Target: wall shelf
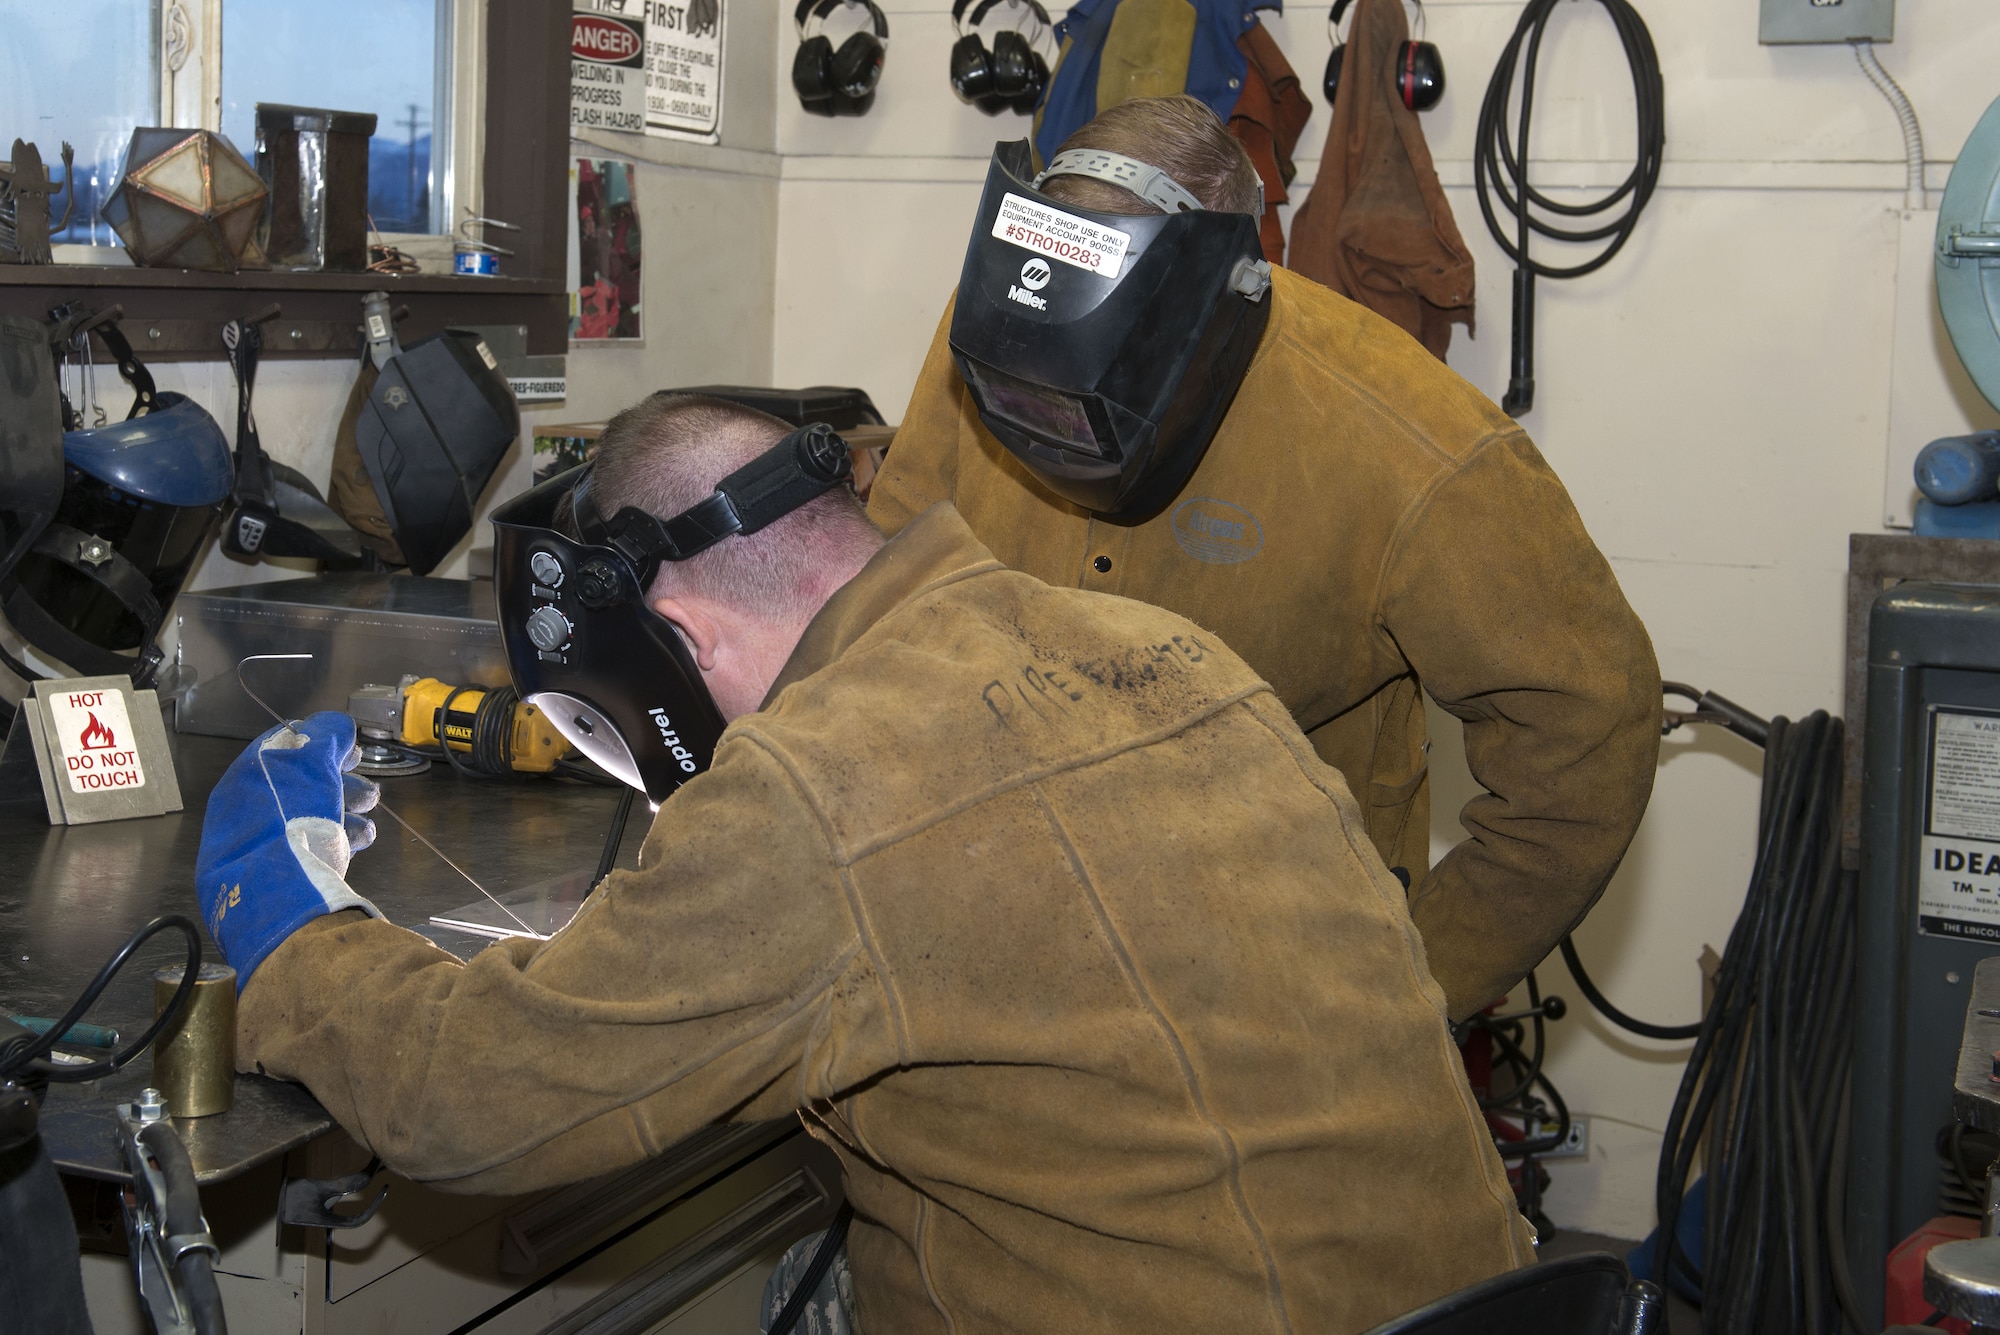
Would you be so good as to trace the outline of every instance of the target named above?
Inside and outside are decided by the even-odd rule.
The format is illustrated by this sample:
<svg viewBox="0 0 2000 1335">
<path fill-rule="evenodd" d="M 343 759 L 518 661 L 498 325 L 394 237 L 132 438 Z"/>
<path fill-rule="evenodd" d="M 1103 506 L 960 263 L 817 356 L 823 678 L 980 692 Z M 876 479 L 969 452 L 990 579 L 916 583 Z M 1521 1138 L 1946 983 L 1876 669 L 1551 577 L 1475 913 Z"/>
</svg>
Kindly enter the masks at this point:
<svg viewBox="0 0 2000 1335">
<path fill-rule="evenodd" d="M 358 354 L 362 294 L 380 289 L 409 311 L 397 326 L 405 344 L 450 327 L 515 325 L 526 329 L 526 355 L 561 355 L 567 351 L 566 242 L 570 6 L 567 0 L 521 0 L 492 8 L 486 32 L 486 83 L 484 211 L 520 222 L 521 231 L 508 242 L 517 253 L 506 262 L 525 277 L 482 278 L 448 274 L 319 273 L 264 270 L 232 274 L 116 265 L 0 265 L 0 313 L 47 321 L 52 307 L 78 302 L 94 310 L 121 305 L 123 332 L 144 360 L 222 360 L 221 324 L 281 307 L 281 316 L 265 325 L 265 355 L 321 358 Z"/>
</svg>

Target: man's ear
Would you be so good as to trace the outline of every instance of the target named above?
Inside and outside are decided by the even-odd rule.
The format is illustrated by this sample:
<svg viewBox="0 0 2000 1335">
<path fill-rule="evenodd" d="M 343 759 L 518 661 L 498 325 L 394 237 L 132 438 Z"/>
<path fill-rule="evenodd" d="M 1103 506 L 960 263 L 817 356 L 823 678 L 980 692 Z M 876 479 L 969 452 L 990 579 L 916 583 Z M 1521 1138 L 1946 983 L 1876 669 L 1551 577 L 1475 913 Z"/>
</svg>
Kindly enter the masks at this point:
<svg viewBox="0 0 2000 1335">
<path fill-rule="evenodd" d="M 721 627 L 707 606 L 700 601 L 686 602 L 670 596 L 653 600 L 652 609 L 676 627 L 694 654 L 698 667 L 704 671 L 712 671 L 716 664 L 716 653 L 721 641 Z"/>
</svg>

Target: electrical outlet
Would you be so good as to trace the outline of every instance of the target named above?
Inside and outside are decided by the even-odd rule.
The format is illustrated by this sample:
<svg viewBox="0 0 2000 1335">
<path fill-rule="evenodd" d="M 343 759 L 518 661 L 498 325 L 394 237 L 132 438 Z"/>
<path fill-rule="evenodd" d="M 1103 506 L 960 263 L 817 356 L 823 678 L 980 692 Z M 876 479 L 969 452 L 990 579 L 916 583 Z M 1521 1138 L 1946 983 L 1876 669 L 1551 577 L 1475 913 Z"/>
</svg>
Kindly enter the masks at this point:
<svg viewBox="0 0 2000 1335">
<path fill-rule="evenodd" d="M 1893 40 L 1894 0 L 1760 0 L 1759 42 L 1763 44 L 1795 44 L 1836 43 L 1862 39 L 1885 42 Z"/>
<path fill-rule="evenodd" d="M 1564 1141 L 1556 1147 L 1537 1157 L 1545 1158 L 1588 1157 L 1588 1118 L 1581 1116 L 1572 1115 L 1568 1132 Z M 1544 1122 L 1536 1135 L 1547 1136 L 1555 1134 L 1559 1127 L 1559 1122 Z"/>
</svg>

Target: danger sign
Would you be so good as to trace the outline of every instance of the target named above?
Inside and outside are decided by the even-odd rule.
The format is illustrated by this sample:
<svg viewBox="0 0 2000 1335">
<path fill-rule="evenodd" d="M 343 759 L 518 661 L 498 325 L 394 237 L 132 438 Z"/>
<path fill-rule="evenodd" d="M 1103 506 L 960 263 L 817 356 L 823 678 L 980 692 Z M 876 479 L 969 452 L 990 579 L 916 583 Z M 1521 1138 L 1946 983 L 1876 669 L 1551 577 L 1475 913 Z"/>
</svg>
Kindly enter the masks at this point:
<svg viewBox="0 0 2000 1335">
<path fill-rule="evenodd" d="M 1130 244 L 1130 235 L 1009 192 L 1004 195 L 991 233 L 993 237 L 1106 278 L 1117 278 Z"/>
<path fill-rule="evenodd" d="M 117 690 L 84 690 L 58 693 L 46 701 L 53 733 L 57 741 L 62 766 L 72 791 L 79 793 L 142 787 L 146 779 L 132 735 L 132 729 L 124 694 Z"/>
</svg>

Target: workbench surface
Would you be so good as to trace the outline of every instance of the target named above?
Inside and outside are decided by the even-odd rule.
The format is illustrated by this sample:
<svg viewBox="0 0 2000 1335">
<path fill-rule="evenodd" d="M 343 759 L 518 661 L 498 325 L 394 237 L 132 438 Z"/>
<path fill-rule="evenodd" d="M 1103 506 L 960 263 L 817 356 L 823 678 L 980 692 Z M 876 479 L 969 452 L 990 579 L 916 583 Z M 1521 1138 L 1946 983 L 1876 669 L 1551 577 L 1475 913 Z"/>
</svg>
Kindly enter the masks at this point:
<svg viewBox="0 0 2000 1335">
<path fill-rule="evenodd" d="M 169 732 L 185 808 L 181 813 L 75 827 L 49 826 L 41 800 L 0 804 L 0 1011 L 53 1018 L 59 1017 L 131 933 L 157 915 L 175 912 L 200 920 L 192 880 L 207 793 L 245 743 Z M 486 889 L 501 895 L 595 866 L 616 804 L 617 790 L 570 781 L 462 778 L 441 762 L 423 775 L 383 780 L 384 799 Z M 303 1087 L 254 1075 L 238 1075 L 233 1109 L 201 1119 L 174 1119 L 204 1184 L 233 1176 L 331 1129 L 331 1119 Z M 480 893 L 393 820 L 378 815 L 376 844 L 354 858 L 348 881 L 393 921 L 420 931 L 464 957 L 489 943 L 480 937 L 430 926 L 427 919 L 479 899 Z M 120 1073 L 89 1085 L 52 1085 L 42 1113 L 43 1140 L 60 1170 L 91 1177 L 123 1178 L 112 1136 L 115 1103 L 128 1101 L 150 1082 L 150 1056 L 141 1056 Z M 181 934 L 167 931 L 143 946 L 85 1019 L 117 1028 L 127 1043 L 151 1022 L 152 971 L 185 958 Z M 629 866 L 650 822 L 644 805 L 634 806 L 620 863 Z M 204 933 L 204 958 L 213 958 L 213 944 Z"/>
</svg>

